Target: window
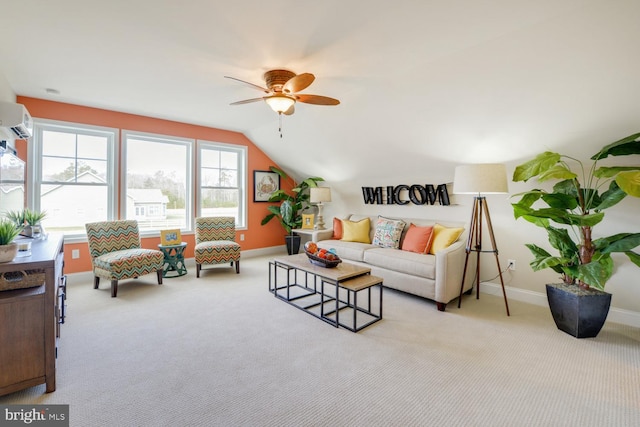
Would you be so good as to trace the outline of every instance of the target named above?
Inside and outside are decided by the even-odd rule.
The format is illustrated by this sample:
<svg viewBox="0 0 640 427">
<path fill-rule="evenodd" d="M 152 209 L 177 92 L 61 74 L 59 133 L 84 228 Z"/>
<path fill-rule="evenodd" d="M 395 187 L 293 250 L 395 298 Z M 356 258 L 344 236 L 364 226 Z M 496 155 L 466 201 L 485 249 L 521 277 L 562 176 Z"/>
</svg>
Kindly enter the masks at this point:
<svg viewBox="0 0 640 427">
<path fill-rule="evenodd" d="M 198 181 L 194 177 L 194 157 L 196 144 L 194 140 L 132 131 L 122 131 L 122 156 L 118 155 L 118 129 L 44 120 L 35 120 L 33 141 L 28 145 L 29 165 L 29 207 L 48 212 L 42 226 L 48 231 L 63 232 L 66 240 L 85 237 L 85 223 L 119 219 L 136 219 L 142 235 L 156 233 L 160 230 L 177 228 L 188 231 L 193 229 L 194 206 L 199 216 L 235 216 L 237 228 L 246 227 L 246 177 L 247 147 L 198 140 Z M 198 205 L 193 201 L 198 193 Z"/>
<path fill-rule="evenodd" d="M 199 153 L 199 180 L 198 184 L 199 198 L 199 211 L 201 216 L 235 216 L 237 227 L 246 227 L 246 147 L 202 141 L 198 141 Z"/>
<path fill-rule="evenodd" d="M 48 212 L 42 224 L 48 232 L 63 232 L 66 237 L 84 235 L 86 222 L 110 220 L 116 218 L 116 190 L 115 167 L 117 131 L 113 129 L 66 123 L 36 120 L 34 124 L 34 135 L 32 143 L 28 145 L 30 164 L 34 165 L 29 172 L 29 206 L 34 209 Z"/>
<path fill-rule="evenodd" d="M 123 130 L 123 139 L 124 161 L 122 165 L 123 187 L 127 189 L 122 195 L 123 218 L 137 220 L 141 234 L 148 232 L 156 232 L 161 229 L 177 228 L 189 231 L 192 227 L 192 160 L 193 140 L 169 137 Z"/>
</svg>

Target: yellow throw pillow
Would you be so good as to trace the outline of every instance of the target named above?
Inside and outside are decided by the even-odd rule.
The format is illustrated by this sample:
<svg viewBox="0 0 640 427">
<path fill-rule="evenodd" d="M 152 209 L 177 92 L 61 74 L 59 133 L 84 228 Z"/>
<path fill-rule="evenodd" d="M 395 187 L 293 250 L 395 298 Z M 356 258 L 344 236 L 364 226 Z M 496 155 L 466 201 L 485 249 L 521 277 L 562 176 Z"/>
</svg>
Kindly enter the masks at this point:
<svg viewBox="0 0 640 427">
<path fill-rule="evenodd" d="M 456 241 L 465 229 L 461 228 L 448 228 L 443 226 L 439 224 L 434 224 L 434 235 L 432 245 L 430 251 L 431 254 L 435 254 L 436 252 L 446 248 Z"/>
<path fill-rule="evenodd" d="M 371 243 L 369 234 L 370 232 L 370 218 L 365 218 L 361 220 L 356 222 L 347 220 L 342 220 L 342 224 L 343 232 L 341 240 L 346 241 L 358 242 L 367 243 Z"/>
</svg>

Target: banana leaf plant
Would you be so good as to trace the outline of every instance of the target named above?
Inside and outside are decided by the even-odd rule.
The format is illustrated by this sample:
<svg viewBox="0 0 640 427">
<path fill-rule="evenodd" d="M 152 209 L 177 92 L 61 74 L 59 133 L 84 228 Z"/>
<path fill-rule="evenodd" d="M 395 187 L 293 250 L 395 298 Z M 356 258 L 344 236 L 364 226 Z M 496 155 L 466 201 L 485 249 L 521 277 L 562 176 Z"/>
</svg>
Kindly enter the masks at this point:
<svg viewBox="0 0 640 427">
<path fill-rule="evenodd" d="M 279 205 L 271 205 L 267 207 L 269 214 L 263 218 L 260 225 L 265 225 L 274 218 L 277 218 L 285 230 L 287 234 L 292 234 L 292 230 L 302 227 L 302 212 L 310 206 L 308 189 L 312 187 L 317 187 L 317 183 L 325 180 L 319 177 L 310 177 L 303 180 L 292 188 L 290 193 L 280 189 L 274 192 L 270 197 L 268 201 L 272 203 L 279 203 Z M 283 179 L 289 179 L 288 175 L 282 170 L 274 166 L 270 166 L 270 170 L 276 173 Z"/>
<path fill-rule="evenodd" d="M 538 182 L 555 182 L 552 191 L 535 189 L 514 195 L 522 197 L 513 206 L 515 218 L 522 218 L 547 231 L 550 245 L 558 251 L 558 255 L 552 255 L 546 250 L 534 244 L 525 244 L 535 258 L 530 264 L 534 272 L 549 268 L 560 274 L 564 283 L 577 285 L 584 289 L 595 288 L 604 291 L 605 284 L 612 277 L 614 264 L 611 253 L 624 253 L 636 266 L 640 267 L 640 255 L 632 250 L 640 245 L 640 233 L 625 232 L 605 237 L 594 238 L 594 228 L 604 220 L 605 210 L 617 204 L 627 196 L 640 197 L 640 166 L 600 166 L 597 162 L 610 156 L 624 156 L 640 154 L 640 132 L 605 146 L 591 158 L 592 163 L 586 164 L 575 158 L 549 151 L 540 154 L 533 159 L 516 167 L 513 176 L 514 183 L 536 178 Z"/>
</svg>

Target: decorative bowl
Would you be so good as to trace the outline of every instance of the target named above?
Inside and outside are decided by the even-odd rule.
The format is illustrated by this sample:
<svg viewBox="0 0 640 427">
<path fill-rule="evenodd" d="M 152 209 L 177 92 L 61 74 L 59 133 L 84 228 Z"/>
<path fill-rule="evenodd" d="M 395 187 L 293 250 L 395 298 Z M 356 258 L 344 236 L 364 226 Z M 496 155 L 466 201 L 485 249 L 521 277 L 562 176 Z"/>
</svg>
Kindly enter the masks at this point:
<svg viewBox="0 0 640 427">
<path fill-rule="evenodd" d="M 342 260 L 338 258 L 333 260 L 329 260 L 322 258 L 319 257 L 305 250 L 305 253 L 309 259 L 312 264 L 317 265 L 321 267 L 330 268 L 336 267 L 338 264 L 342 262 Z"/>
</svg>

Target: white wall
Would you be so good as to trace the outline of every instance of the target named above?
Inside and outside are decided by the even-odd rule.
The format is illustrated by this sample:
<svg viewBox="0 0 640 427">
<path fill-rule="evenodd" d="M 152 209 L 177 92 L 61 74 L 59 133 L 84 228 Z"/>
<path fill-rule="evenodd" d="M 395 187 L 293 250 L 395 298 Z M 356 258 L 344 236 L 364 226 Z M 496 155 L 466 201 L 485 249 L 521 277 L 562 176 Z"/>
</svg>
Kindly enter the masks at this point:
<svg viewBox="0 0 640 427">
<path fill-rule="evenodd" d="M 3 101 L 16 102 L 16 95 L 10 86 L 8 81 L 7 81 L 5 76 L 0 69 L 0 100 Z"/>
<path fill-rule="evenodd" d="M 502 274 L 505 284 L 517 299 L 545 301 L 545 284 L 559 281 L 558 275 L 550 270 L 533 272 L 529 264 L 532 258 L 524 243 L 534 243 L 553 251 L 549 245 L 545 231 L 521 219 L 515 221 L 511 204 L 519 199 L 510 195 L 539 186 L 534 183 L 509 183 L 509 195 L 486 195 L 498 249 L 501 268 L 506 269 L 508 259 L 516 259 L 516 270 Z M 324 215 L 327 228 L 331 227 L 333 215 L 351 213 L 397 217 L 440 219 L 470 222 L 473 196 L 450 194 L 452 206 L 427 205 L 417 206 L 412 204 L 402 205 L 365 205 L 360 188 L 366 186 L 370 187 L 405 184 L 439 184 L 453 181 L 454 165 L 448 165 L 439 171 L 435 169 L 427 170 L 413 178 L 408 174 L 377 178 L 373 181 L 353 179 L 343 182 L 327 182 L 323 184 L 332 188 L 332 202 L 325 204 Z M 612 308 L 630 312 L 638 318 L 632 324 L 640 320 L 640 310 L 638 306 L 640 299 L 640 285 L 637 277 L 640 271 L 626 256 L 614 255 L 617 265 L 613 278 L 608 282 L 606 290 L 612 294 Z M 640 232 L 637 216 L 640 211 L 640 199 L 627 197 L 622 203 L 606 212 L 605 221 L 597 227 L 596 238 L 621 232 Z M 499 274 L 493 254 L 481 254 L 481 280 L 499 284 L 499 278 L 492 279 Z M 507 174 L 510 182 L 515 166 L 521 162 L 507 162 Z M 483 249 L 491 249 L 491 241 L 485 229 L 483 236 Z M 581 153 L 577 149 L 567 154 L 580 157 Z M 582 153 L 586 160 L 591 153 Z"/>
</svg>

